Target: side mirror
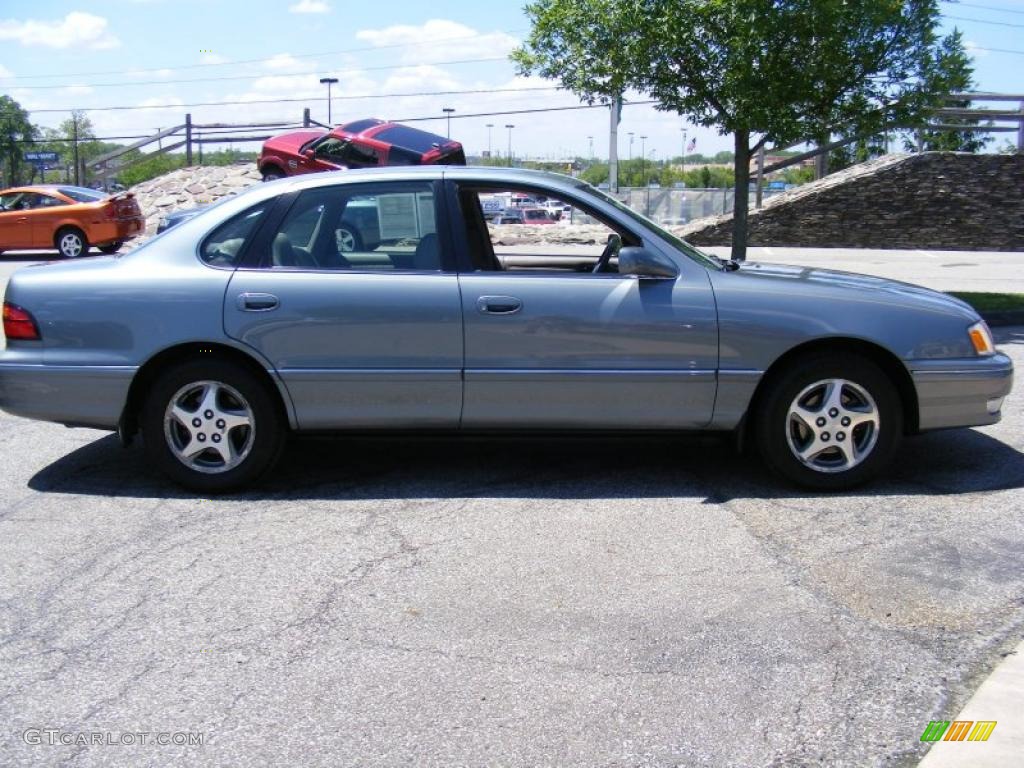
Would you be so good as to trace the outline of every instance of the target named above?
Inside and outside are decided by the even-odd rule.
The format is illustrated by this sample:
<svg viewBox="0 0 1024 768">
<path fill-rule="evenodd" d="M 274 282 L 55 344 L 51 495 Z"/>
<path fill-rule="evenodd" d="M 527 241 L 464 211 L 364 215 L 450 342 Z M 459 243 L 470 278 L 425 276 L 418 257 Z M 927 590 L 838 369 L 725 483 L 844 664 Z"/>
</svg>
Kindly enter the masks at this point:
<svg viewBox="0 0 1024 768">
<path fill-rule="evenodd" d="M 315 150 L 311 148 L 304 150 L 303 155 L 308 159 L 312 160 L 315 154 Z"/>
<path fill-rule="evenodd" d="M 622 247 L 618 254 L 618 270 L 620 275 L 634 275 L 640 278 L 661 279 L 671 279 L 678 276 L 678 269 L 666 258 L 656 253 L 641 247 Z"/>
</svg>

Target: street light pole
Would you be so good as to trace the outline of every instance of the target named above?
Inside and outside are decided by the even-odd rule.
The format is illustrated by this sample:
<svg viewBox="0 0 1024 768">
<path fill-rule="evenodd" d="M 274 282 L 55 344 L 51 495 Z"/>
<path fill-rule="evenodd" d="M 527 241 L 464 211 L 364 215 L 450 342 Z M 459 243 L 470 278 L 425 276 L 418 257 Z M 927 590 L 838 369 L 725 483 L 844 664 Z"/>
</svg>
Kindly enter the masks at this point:
<svg viewBox="0 0 1024 768">
<path fill-rule="evenodd" d="M 512 167 L 513 164 L 512 159 L 512 129 L 515 127 L 514 124 L 506 124 L 505 126 L 508 130 L 508 167 Z"/>
<path fill-rule="evenodd" d="M 682 171 L 685 175 L 686 153 L 686 148 L 687 132 L 686 127 L 682 129 L 682 154 L 681 158 L 682 166 Z"/>
<path fill-rule="evenodd" d="M 490 159 L 492 156 L 492 130 L 495 124 L 485 124 L 488 129 L 488 158 Z"/>
<path fill-rule="evenodd" d="M 589 144 L 589 152 L 588 159 L 592 161 L 594 157 L 593 150 L 593 136 L 588 136 Z"/>
<path fill-rule="evenodd" d="M 447 115 L 447 129 L 446 136 L 450 139 L 450 126 L 451 114 L 455 112 L 455 108 L 446 107 L 441 110 Z"/>
<path fill-rule="evenodd" d="M 332 117 L 331 86 L 339 81 L 338 78 L 328 77 L 323 77 L 318 81 L 322 84 L 326 84 L 328 93 L 328 125 L 333 126 Z"/>
<path fill-rule="evenodd" d="M 642 144 L 641 153 L 641 178 L 642 182 L 645 186 L 647 185 L 646 174 L 646 160 L 645 143 L 647 136 L 645 135 L 640 136 Z"/>
</svg>

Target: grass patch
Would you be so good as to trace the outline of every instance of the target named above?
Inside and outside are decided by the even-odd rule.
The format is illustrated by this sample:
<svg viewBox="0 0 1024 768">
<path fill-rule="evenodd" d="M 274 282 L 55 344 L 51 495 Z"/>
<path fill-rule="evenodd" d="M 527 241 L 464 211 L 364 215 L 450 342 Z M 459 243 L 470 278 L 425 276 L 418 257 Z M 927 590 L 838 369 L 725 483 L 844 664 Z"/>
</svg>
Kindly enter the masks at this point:
<svg viewBox="0 0 1024 768">
<path fill-rule="evenodd" d="M 963 292 L 951 290 L 950 294 L 968 303 L 979 312 L 992 311 L 1024 311 L 1024 294 L 1016 293 Z"/>
</svg>

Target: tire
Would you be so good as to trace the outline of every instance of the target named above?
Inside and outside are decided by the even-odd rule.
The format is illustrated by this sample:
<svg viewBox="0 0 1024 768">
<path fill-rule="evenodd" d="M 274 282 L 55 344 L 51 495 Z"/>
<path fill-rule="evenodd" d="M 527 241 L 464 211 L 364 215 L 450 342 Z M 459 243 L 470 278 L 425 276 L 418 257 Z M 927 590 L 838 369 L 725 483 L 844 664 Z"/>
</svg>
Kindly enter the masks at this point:
<svg viewBox="0 0 1024 768">
<path fill-rule="evenodd" d="M 286 426 L 274 394 L 262 380 L 244 366 L 227 360 L 212 358 L 181 363 L 161 372 L 143 405 L 141 424 L 148 459 L 169 478 L 188 489 L 204 493 L 220 493 L 247 485 L 269 469 L 277 459 L 285 442 Z"/>
<path fill-rule="evenodd" d="M 279 179 L 284 178 L 285 174 L 279 169 L 273 166 L 269 166 L 262 170 L 262 181 L 267 182 Z"/>
<path fill-rule="evenodd" d="M 843 490 L 855 487 L 875 477 L 889 462 L 901 439 L 903 428 L 903 407 L 895 385 L 877 364 L 866 358 L 853 355 L 819 355 L 802 358 L 768 382 L 754 417 L 755 441 L 762 459 L 769 468 L 798 485 L 821 491 Z"/>
<path fill-rule="evenodd" d="M 363 242 L 359 232 L 352 227 L 346 224 L 342 224 L 335 232 L 336 240 L 336 244 L 339 252 L 343 253 L 363 250 Z"/>
<path fill-rule="evenodd" d="M 84 233 L 79 229 L 75 227 L 63 227 L 56 232 L 54 239 L 55 246 L 60 253 L 65 258 L 75 258 L 81 256 L 87 255 L 89 249 L 89 245 Z"/>
<path fill-rule="evenodd" d="M 123 245 L 123 241 L 117 241 L 115 242 L 100 246 L 98 246 L 98 250 L 105 254 L 113 254 L 117 252 Z"/>
</svg>

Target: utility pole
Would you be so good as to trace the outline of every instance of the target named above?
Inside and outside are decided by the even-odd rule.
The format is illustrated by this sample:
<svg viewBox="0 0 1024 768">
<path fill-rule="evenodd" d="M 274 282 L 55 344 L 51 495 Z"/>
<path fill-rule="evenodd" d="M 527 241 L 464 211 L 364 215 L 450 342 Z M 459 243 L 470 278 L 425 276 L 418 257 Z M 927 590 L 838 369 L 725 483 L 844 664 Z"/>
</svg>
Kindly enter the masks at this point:
<svg viewBox="0 0 1024 768">
<path fill-rule="evenodd" d="M 455 112 L 455 108 L 445 107 L 441 110 L 446 114 L 447 120 L 446 137 L 450 139 L 450 126 L 451 114 Z"/>
<path fill-rule="evenodd" d="M 646 160 L 645 143 L 647 136 L 645 135 L 640 136 L 642 144 L 641 153 L 641 180 L 645 187 L 647 185 L 646 172 Z"/>
<path fill-rule="evenodd" d="M 488 158 L 490 159 L 492 156 L 492 131 L 494 124 L 487 123 L 486 126 L 488 130 Z"/>
<path fill-rule="evenodd" d="M 621 96 L 616 96 L 612 101 L 610 107 L 609 155 L 609 189 L 614 194 L 618 192 L 618 151 L 617 147 L 618 135 L 618 126 L 621 116 Z"/>
<path fill-rule="evenodd" d="M 589 141 L 589 150 L 588 159 L 592 162 L 594 158 L 593 145 L 593 135 L 587 137 Z"/>
<path fill-rule="evenodd" d="M 79 148 L 78 147 L 78 119 L 76 114 L 72 112 L 73 136 L 73 157 L 75 169 L 74 177 L 76 186 L 80 186 L 84 180 L 80 178 Z"/>
<path fill-rule="evenodd" d="M 512 148 L 512 129 L 515 127 L 514 124 L 506 124 L 505 126 L 508 130 L 508 167 L 513 167 Z"/>
<path fill-rule="evenodd" d="M 685 127 L 681 129 L 682 131 L 682 143 L 681 147 L 682 151 L 681 158 L 682 169 L 682 173 L 685 174 L 686 160 L 686 150 L 687 134 L 687 130 Z"/>
</svg>

